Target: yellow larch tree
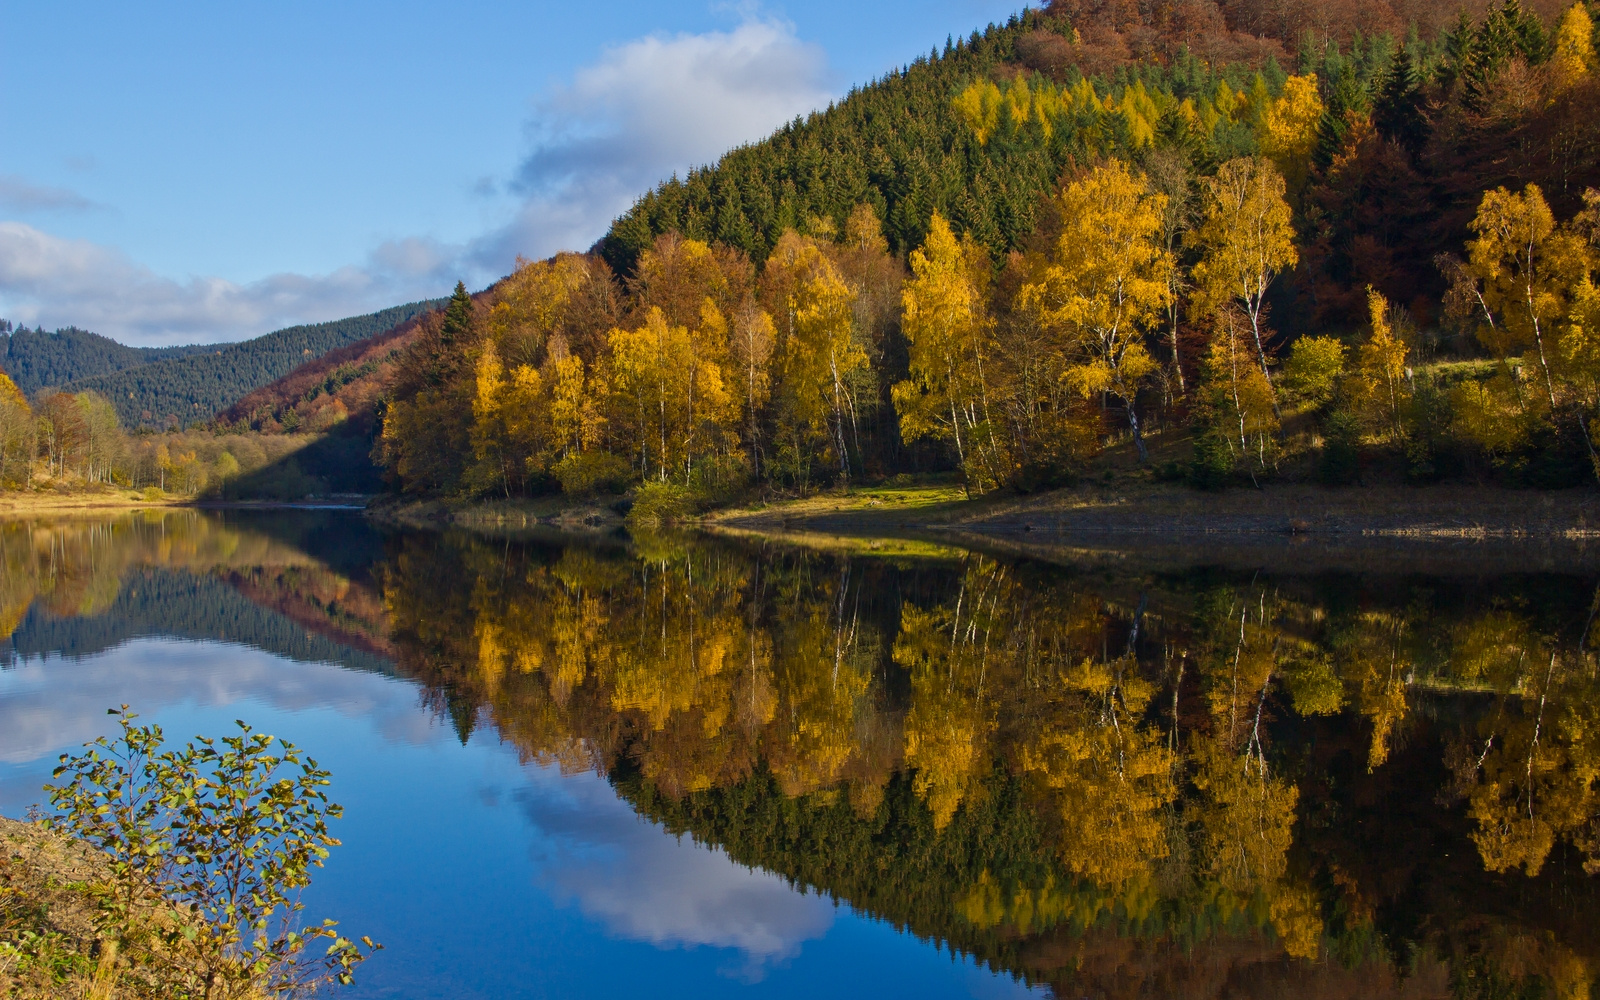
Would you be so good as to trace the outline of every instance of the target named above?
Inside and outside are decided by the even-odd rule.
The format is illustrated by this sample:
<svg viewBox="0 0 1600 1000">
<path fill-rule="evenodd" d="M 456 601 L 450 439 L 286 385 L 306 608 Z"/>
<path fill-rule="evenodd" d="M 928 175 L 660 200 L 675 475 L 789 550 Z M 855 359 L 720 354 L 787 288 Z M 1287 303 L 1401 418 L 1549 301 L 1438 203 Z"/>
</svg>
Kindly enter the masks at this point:
<svg viewBox="0 0 1600 1000">
<path fill-rule="evenodd" d="M 1104 392 L 1122 402 L 1141 460 L 1147 458 L 1136 406 L 1140 389 L 1158 367 L 1143 343 L 1145 331 L 1158 323 L 1172 291 L 1166 276 L 1175 263 L 1160 241 L 1166 197 L 1150 191 L 1143 178 L 1133 175 L 1121 161 L 1112 161 L 1067 186 L 1056 201 L 1064 227 L 1042 267 L 1019 291 L 1019 303 L 1058 336 L 1058 349 L 1073 360 L 1066 376 L 1085 398 Z"/>
<path fill-rule="evenodd" d="M 1550 66 L 1557 90 L 1567 91 L 1594 71 L 1596 64 L 1594 45 L 1594 25 L 1586 5 L 1582 3 L 1573 3 L 1564 14 L 1559 24 L 1553 40 Z"/>
<path fill-rule="evenodd" d="M 1262 153 L 1271 160 L 1283 176 L 1290 196 L 1296 196 L 1304 187 L 1309 175 L 1311 156 L 1316 144 L 1317 126 L 1324 110 L 1315 73 L 1302 76 L 1290 76 L 1285 82 L 1282 92 L 1265 112 L 1260 143 Z"/>
<path fill-rule="evenodd" d="M 953 106 L 972 130 L 980 146 L 985 145 L 997 127 L 1004 99 L 1000 89 L 991 81 L 984 79 L 973 82 L 954 98 Z"/>
</svg>

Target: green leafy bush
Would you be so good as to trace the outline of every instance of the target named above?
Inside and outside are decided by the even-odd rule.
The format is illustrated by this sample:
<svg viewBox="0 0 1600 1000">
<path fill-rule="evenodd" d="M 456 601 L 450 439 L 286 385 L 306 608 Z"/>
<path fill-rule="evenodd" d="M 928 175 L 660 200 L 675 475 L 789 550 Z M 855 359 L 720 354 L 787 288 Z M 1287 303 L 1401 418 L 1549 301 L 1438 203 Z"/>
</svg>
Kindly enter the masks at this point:
<svg viewBox="0 0 1600 1000">
<path fill-rule="evenodd" d="M 1338 387 L 1338 380 L 1343 373 L 1345 347 L 1337 338 L 1329 336 L 1303 336 L 1294 344 L 1284 368 L 1282 385 L 1290 395 L 1318 407 L 1326 405 L 1333 397 Z"/>
<path fill-rule="evenodd" d="M 590 496 L 600 493 L 622 493 L 633 474 L 626 459 L 606 452 L 592 451 L 568 455 L 553 466 L 552 472 L 560 483 L 563 492 L 575 496 Z"/>
<path fill-rule="evenodd" d="M 1208 426 L 1194 438 L 1193 456 L 1189 466 L 1189 479 L 1192 486 L 1203 490 L 1218 490 L 1227 485 L 1233 474 L 1233 457 L 1228 442 L 1216 427 Z"/>
<path fill-rule="evenodd" d="M 160 726 L 136 726 L 125 705 L 116 711 L 122 732 L 120 740 L 97 739 L 79 755 L 63 755 L 54 775 L 62 784 L 45 786 L 57 812 L 48 825 L 102 851 L 109 859 L 114 885 L 102 911 L 103 929 L 115 942 L 157 936 L 180 962 L 190 996 L 216 1000 L 260 996 L 287 997 L 309 992 L 321 983 L 351 983 L 354 968 L 380 946 L 362 937 L 366 950 L 339 934 L 333 921 L 301 926 L 298 894 L 338 841 L 327 831 L 326 820 L 342 813 L 326 796 L 330 774 L 288 742 L 255 732 L 241 721 L 238 734 L 218 741 L 201 737 L 180 750 L 167 751 Z M 144 916 L 152 901 L 163 901 L 167 919 L 153 921 Z M 326 949 L 307 950 L 321 940 Z"/>
<path fill-rule="evenodd" d="M 654 481 L 642 485 L 638 490 L 628 516 L 629 524 L 636 527 L 656 527 L 673 523 L 693 516 L 699 509 L 699 495 L 688 487 L 668 482 Z"/>
</svg>

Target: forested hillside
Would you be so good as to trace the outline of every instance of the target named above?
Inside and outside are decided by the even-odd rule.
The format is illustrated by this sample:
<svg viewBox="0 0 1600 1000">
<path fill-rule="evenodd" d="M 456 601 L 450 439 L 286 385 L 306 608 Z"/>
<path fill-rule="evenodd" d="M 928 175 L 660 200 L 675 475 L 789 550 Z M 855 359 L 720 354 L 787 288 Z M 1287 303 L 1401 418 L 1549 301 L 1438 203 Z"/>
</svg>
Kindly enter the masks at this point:
<svg viewBox="0 0 1600 1000">
<path fill-rule="evenodd" d="M 72 327 L 62 328 L 52 332 L 24 327 L 12 330 L 5 321 L 0 321 L 0 367 L 23 393 L 31 396 L 44 387 L 58 387 L 77 380 L 122 371 L 165 359 L 178 358 L 214 351 L 224 345 L 189 345 L 173 347 L 129 347 L 103 336 Z"/>
<path fill-rule="evenodd" d="M 410 345 L 421 330 L 421 314 L 383 332 L 332 351 L 315 360 L 302 364 L 286 375 L 240 398 L 218 416 L 219 425 L 268 433 L 324 430 L 344 425 L 347 432 L 370 436 L 376 425 L 379 403 L 388 383 L 388 376 L 400 350 Z"/>
<path fill-rule="evenodd" d="M 1586 2 L 1540 10 L 1507 0 L 1472 17 L 1371 0 L 1298 6 L 1061 2 L 960 40 L 688 178 L 664 183 L 618 220 L 595 254 L 528 264 L 476 302 L 461 294 L 398 357 L 379 450 L 395 481 L 409 491 L 500 495 L 645 486 L 639 500 L 674 508 L 760 484 L 783 489 L 953 469 L 973 491 L 1070 483 L 1112 456 L 1203 487 L 1311 477 L 1331 483 L 1457 479 L 1546 487 L 1592 482 L 1600 468 L 1600 292 L 1600 149 L 1595 18 Z"/>
<path fill-rule="evenodd" d="M 60 387 L 72 392 L 94 391 L 110 399 L 125 427 L 180 426 L 208 420 L 248 393 L 333 350 L 389 330 L 440 304 L 434 300 L 397 306 L 371 314 L 331 322 L 287 328 L 239 343 L 215 346 L 203 354 L 171 358 L 119 372 L 87 377 Z"/>
</svg>

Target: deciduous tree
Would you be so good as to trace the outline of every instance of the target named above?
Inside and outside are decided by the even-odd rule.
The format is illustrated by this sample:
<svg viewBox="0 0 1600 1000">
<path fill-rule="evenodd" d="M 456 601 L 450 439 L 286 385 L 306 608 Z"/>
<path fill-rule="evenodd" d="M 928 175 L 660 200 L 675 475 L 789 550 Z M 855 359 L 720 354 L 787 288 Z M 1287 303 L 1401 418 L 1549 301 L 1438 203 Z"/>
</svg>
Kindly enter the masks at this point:
<svg viewBox="0 0 1600 1000">
<path fill-rule="evenodd" d="M 1229 302 L 1238 304 L 1248 319 L 1262 376 L 1272 384 L 1266 349 L 1265 311 L 1267 293 L 1276 277 L 1298 260 L 1290 209 L 1284 198 L 1285 179 L 1271 163 L 1261 158 L 1239 158 L 1223 164 L 1216 176 L 1205 181 L 1201 224 L 1195 232 L 1195 242 L 1202 255 L 1193 276 L 1209 308 L 1216 309 Z"/>
<path fill-rule="evenodd" d="M 1167 197 L 1150 191 L 1146 182 L 1116 160 L 1067 185 L 1057 200 L 1064 227 L 1042 269 L 1018 294 L 1024 306 L 1037 312 L 1045 326 L 1058 334 L 1058 349 L 1074 360 L 1066 375 L 1085 397 L 1106 392 L 1122 403 L 1142 461 L 1146 456 L 1137 410 L 1139 389 L 1157 367 L 1143 343 L 1144 333 L 1158 322 L 1171 293 L 1167 274 L 1175 263 L 1160 242 Z"/>
</svg>

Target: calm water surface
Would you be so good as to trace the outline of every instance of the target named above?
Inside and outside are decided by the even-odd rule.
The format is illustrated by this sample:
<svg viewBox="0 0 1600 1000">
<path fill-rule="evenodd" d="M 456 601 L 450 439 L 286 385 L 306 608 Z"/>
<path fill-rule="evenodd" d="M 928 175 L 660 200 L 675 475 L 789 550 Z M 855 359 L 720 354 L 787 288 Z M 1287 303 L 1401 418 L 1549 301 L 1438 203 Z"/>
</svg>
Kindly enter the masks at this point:
<svg viewBox="0 0 1600 1000">
<path fill-rule="evenodd" d="M 105 708 L 126 702 L 174 736 L 223 733 L 236 717 L 298 743 L 334 772 L 343 843 L 307 894 L 307 909 L 388 946 L 363 968 L 352 997 L 814 996 L 1381 997 L 1588 996 L 1600 958 L 1600 687 L 1595 660 L 1597 576 L 1585 560 L 1288 557 L 1193 567 L 1167 554 L 1061 554 L 1057 565 L 909 544 L 883 554 L 665 538 L 573 541 L 373 532 L 358 515 L 328 511 L 0 523 L 0 813 L 25 814 L 59 753 L 111 730 Z"/>
</svg>

